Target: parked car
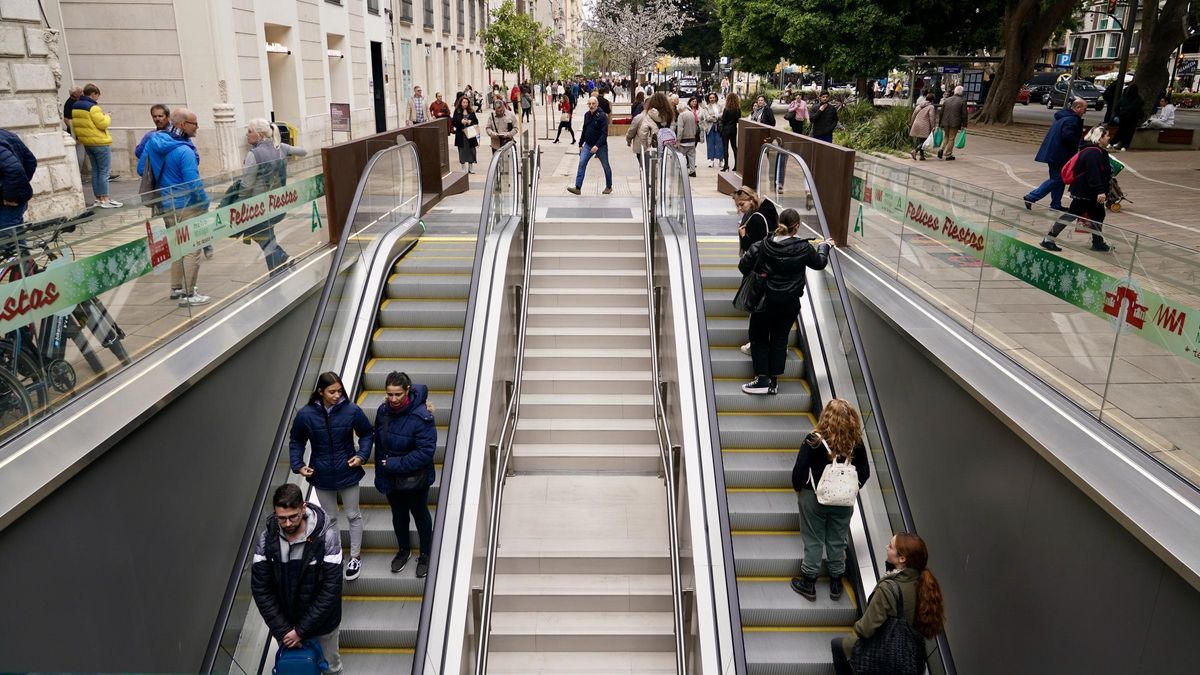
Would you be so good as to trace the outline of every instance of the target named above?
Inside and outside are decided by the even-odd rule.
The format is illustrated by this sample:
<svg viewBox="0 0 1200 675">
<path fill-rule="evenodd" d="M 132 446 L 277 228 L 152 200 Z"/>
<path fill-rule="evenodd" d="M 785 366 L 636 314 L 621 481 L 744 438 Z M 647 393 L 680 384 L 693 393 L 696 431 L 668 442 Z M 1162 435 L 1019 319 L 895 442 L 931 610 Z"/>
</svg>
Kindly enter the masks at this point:
<svg viewBox="0 0 1200 675">
<path fill-rule="evenodd" d="M 1071 92 L 1071 96 L 1084 99 L 1090 108 L 1097 110 L 1102 110 L 1104 106 L 1103 91 L 1090 82 L 1083 80 L 1075 80 Z M 1055 83 L 1045 98 L 1047 108 L 1064 107 L 1067 93 L 1067 83 L 1063 81 Z"/>
<path fill-rule="evenodd" d="M 1030 79 L 1025 85 L 1029 92 L 1029 98 L 1031 103 L 1043 103 L 1045 95 L 1052 89 L 1060 74 L 1055 72 L 1042 72 L 1033 74 Z"/>
<path fill-rule="evenodd" d="M 1019 90 L 1017 94 L 1016 102 L 1027 106 L 1030 102 L 1031 94 L 1028 86 L 1022 86 Z"/>
<path fill-rule="evenodd" d="M 677 92 L 682 99 L 688 98 L 698 93 L 699 89 L 698 78 L 691 76 L 686 76 L 679 79 L 677 86 Z"/>
</svg>

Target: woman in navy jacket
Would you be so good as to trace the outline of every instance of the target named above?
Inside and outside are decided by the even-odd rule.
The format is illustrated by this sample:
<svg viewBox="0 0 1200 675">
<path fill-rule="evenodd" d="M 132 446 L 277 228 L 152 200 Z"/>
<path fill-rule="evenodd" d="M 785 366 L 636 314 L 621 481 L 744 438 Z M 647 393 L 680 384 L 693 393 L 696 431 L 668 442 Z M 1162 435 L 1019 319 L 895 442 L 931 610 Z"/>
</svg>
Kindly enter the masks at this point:
<svg viewBox="0 0 1200 675">
<path fill-rule="evenodd" d="M 316 490 L 320 505 L 327 512 L 330 528 L 337 529 L 338 498 L 340 497 L 350 524 L 350 559 L 345 570 L 346 580 L 354 580 L 361 571 L 361 546 L 363 525 L 359 497 L 359 483 L 366 473 L 362 467 L 370 456 L 373 438 L 371 425 L 364 412 L 347 398 L 345 388 L 339 375 L 333 371 L 320 374 L 309 402 L 297 414 L 291 429 L 289 450 L 292 471 L 306 477 Z M 311 445 L 310 463 L 304 464 L 305 444 Z M 359 438 L 357 452 L 353 437 L 356 433 Z"/>
<path fill-rule="evenodd" d="M 391 507 L 394 528 L 399 549 L 391 564 L 391 572 L 398 573 L 407 564 L 410 554 L 409 518 L 410 512 L 417 527 L 420 547 L 416 574 L 416 578 L 424 578 L 427 574 L 432 543 L 432 519 L 428 506 L 429 489 L 435 479 L 434 459 L 437 437 L 434 415 L 427 406 L 428 389 L 425 385 L 413 384 L 405 373 L 392 371 L 387 377 L 385 390 L 386 400 L 377 410 L 375 425 L 376 468 L 375 487 L 386 496 Z"/>
</svg>

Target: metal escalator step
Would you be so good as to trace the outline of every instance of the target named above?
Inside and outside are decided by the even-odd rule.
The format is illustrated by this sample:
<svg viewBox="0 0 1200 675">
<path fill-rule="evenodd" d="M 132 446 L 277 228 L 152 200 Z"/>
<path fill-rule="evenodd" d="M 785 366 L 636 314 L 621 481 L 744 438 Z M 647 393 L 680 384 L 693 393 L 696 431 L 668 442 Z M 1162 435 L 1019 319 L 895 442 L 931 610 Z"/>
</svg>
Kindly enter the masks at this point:
<svg viewBox="0 0 1200 675">
<path fill-rule="evenodd" d="M 408 596 L 369 596 L 362 599 L 354 599 L 344 595 L 340 628 L 340 646 L 348 647 L 393 648 L 411 648 L 415 646 L 418 629 L 421 599 Z"/>
<path fill-rule="evenodd" d="M 706 289 L 736 288 L 741 285 L 742 275 L 735 266 L 731 267 L 725 267 L 703 266 L 701 272 L 702 287 Z"/>
<path fill-rule="evenodd" d="M 394 298 L 383 302 L 377 318 L 377 325 L 381 327 L 415 327 L 426 326 L 449 327 L 460 327 L 464 325 L 467 308 L 466 299 L 416 299 Z"/>
<path fill-rule="evenodd" d="M 416 558 L 415 551 L 407 565 L 400 573 L 392 574 L 390 570 L 390 563 L 396 552 L 395 545 L 385 551 L 364 551 L 361 558 L 362 566 L 359 578 L 343 583 L 343 594 L 350 596 L 419 596 L 424 592 L 425 580 L 415 578 Z M 348 559 L 349 552 L 347 548 L 343 553 L 344 560 Z"/>
<path fill-rule="evenodd" d="M 430 391 L 427 401 L 434 404 L 434 412 L 435 424 L 440 427 L 447 427 L 452 416 L 451 406 L 453 398 L 453 393 L 448 391 Z M 367 390 L 359 394 L 359 405 L 373 422 L 375 418 L 375 412 L 385 399 L 384 392 L 380 390 Z"/>
<path fill-rule="evenodd" d="M 737 583 L 742 625 L 752 627 L 850 626 L 857 620 L 858 612 L 848 583 L 848 592 L 835 602 L 829 598 L 827 577 L 820 579 L 817 584 L 817 601 L 810 601 L 795 593 L 790 586 L 790 578 L 774 578 L 739 579 Z"/>
<path fill-rule="evenodd" d="M 744 378 L 742 382 L 747 382 L 755 375 L 751 358 L 735 348 L 710 349 L 710 359 L 713 377 L 718 378 Z M 804 376 L 804 362 L 799 350 L 793 348 L 788 352 L 782 377 L 786 379 L 800 378 Z"/>
<path fill-rule="evenodd" d="M 719 436 L 722 447 L 759 448 L 798 448 L 816 424 L 810 413 L 795 415 L 739 415 L 718 413 Z"/>
<path fill-rule="evenodd" d="M 723 452 L 723 463 L 727 488 L 791 488 L 791 471 L 796 459 L 797 450 L 788 450 L 784 452 Z"/>
<path fill-rule="evenodd" d="M 363 504 L 361 509 L 363 516 L 363 531 L 362 548 L 367 549 L 379 549 L 385 551 L 391 551 L 393 556 L 398 547 L 392 524 L 391 509 L 387 506 L 368 504 Z M 409 564 L 415 565 L 415 558 L 419 544 L 416 526 L 414 520 L 410 517 L 409 528 L 413 559 Z M 339 526 L 343 547 L 348 547 L 350 542 L 348 525 L 343 517 L 339 517 Z M 431 517 L 436 518 L 436 505 L 430 504 Z"/>
<path fill-rule="evenodd" d="M 755 576 L 792 577 L 800 574 L 800 563 L 803 557 L 803 543 L 799 532 L 762 534 L 756 533 L 740 533 L 734 530 L 733 539 L 736 572 L 740 576 Z"/>
<path fill-rule="evenodd" d="M 441 273 L 470 273 L 473 268 L 473 256 L 452 255 L 449 251 L 447 255 L 432 255 L 407 257 L 400 264 L 395 267 L 395 271 L 404 273 L 425 272 L 436 274 Z"/>
<path fill-rule="evenodd" d="M 401 651 L 397 650 L 393 652 L 372 650 L 359 652 L 352 649 L 342 649 L 340 653 L 343 665 L 343 673 L 358 675 L 392 675 L 396 673 L 406 673 L 411 672 L 414 657 L 411 651 Z"/>
<path fill-rule="evenodd" d="M 833 638 L 848 635 L 850 630 L 827 626 L 827 630 L 785 631 L 743 631 L 748 675 L 834 675 L 830 645 Z"/>
<path fill-rule="evenodd" d="M 615 652 L 515 651 L 490 653 L 488 660 L 488 673 L 494 675 L 564 675 L 571 674 L 590 675 L 607 674 L 676 675 L 675 652 Z"/>
<path fill-rule="evenodd" d="M 732 302 L 737 290 L 737 285 L 732 288 L 705 288 L 703 296 L 704 302 L 704 311 L 707 316 L 743 316 L 747 319 L 749 315 L 733 306 Z"/>
<path fill-rule="evenodd" d="M 748 333 L 749 317 L 728 315 L 706 316 L 707 333 L 710 347 L 739 347 L 749 341 Z M 789 338 L 789 345 L 796 345 L 798 336 L 797 329 L 793 325 Z"/>
<path fill-rule="evenodd" d="M 460 354 L 463 329 L 400 329 L 383 327 L 377 330 L 372 339 L 371 348 L 373 356 L 380 357 L 456 357 Z"/>
<path fill-rule="evenodd" d="M 471 275 L 466 273 L 460 274 L 431 274 L 420 272 L 409 273 L 405 271 L 391 275 L 387 285 L 387 296 L 399 298 L 404 297 L 418 298 L 422 297 L 443 298 L 464 298 L 469 294 Z"/>
<path fill-rule="evenodd" d="M 382 391 L 385 386 L 387 375 L 393 371 L 406 372 L 414 382 L 424 384 L 432 390 L 452 391 L 456 382 L 458 359 L 457 356 L 434 359 L 410 360 L 406 359 L 380 357 L 369 359 L 361 386 L 369 390 Z"/>
<path fill-rule="evenodd" d="M 742 391 L 741 386 L 750 379 L 723 379 L 714 381 L 715 399 L 717 410 L 721 412 L 809 412 L 812 407 L 812 398 L 806 382 L 801 379 L 789 379 L 785 377 L 779 380 L 778 394 L 765 396 L 748 395 Z"/>
<path fill-rule="evenodd" d="M 730 527 L 734 530 L 758 530 L 771 531 L 780 530 L 795 531 L 800 529 L 799 511 L 796 493 L 789 488 L 782 492 L 731 491 L 727 493 Z"/>
<path fill-rule="evenodd" d="M 364 466 L 366 474 L 360 484 L 360 504 L 365 505 L 373 505 L 384 506 L 388 504 L 386 497 L 374 487 L 375 473 L 374 463 Z M 429 499 L 429 504 L 437 504 L 439 497 L 442 477 L 441 466 L 436 466 L 437 474 L 434 483 L 430 486 Z"/>
</svg>

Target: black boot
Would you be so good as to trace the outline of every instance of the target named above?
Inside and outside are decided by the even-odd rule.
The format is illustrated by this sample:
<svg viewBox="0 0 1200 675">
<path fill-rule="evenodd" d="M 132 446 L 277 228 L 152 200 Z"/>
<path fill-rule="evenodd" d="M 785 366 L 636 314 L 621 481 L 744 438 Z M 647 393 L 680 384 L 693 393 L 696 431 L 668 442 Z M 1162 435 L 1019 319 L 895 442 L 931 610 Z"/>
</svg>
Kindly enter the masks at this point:
<svg viewBox="0 0 1200 675">
<path fill-rule="evenodd" d="M 811 601 L 816 601 L 816 596 L 815 579 L 806 576 L 802 575 L 791 580 L 791 587 L 793 591 L 801 595 Z"/>
</svg>

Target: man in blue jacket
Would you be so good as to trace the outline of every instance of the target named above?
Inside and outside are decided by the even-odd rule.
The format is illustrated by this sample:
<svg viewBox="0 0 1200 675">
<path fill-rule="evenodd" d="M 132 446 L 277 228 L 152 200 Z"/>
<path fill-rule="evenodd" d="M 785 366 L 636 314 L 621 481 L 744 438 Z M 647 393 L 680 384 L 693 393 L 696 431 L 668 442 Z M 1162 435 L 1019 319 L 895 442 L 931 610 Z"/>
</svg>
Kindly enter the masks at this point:
<svg viewBox="0 0 1200 675">
<path fill-rule="evenodd" d="M 1080 98 L 1076 98 L 1069 109 L 1060 110 L 1055 115 L 1055 121 L 1046 135 L 1034 161 L 1048 164 L 1049 178 L 1024 197 L 1025 207 L 1031 210 L 1032 204 L 1049 194 L 1051 198 L 1051 208 L 1063 212 L 1062 199 L 1065 187 L 1060 171 L 1066 163 L 1077 151 L 1083 135 L 1082 117 L 1087 112 L 1087 102 Z"/>
<path fill-rule="evenodd" d="M 169 116 L 174 129 L 168 132 L 153 133 L 148 139 L 138 165 L 139 176 L 148 170 L 152 172 L 154 182 L 161 194 L 164 224 L 173 229 L 177 224 L 208 211 L 209 200 L 199 176 L 198 153 L 191 139 L 197 134 L 198 122 L 196 114 L 185 108 L 176 108 Z M 207 304 L 212 298 L 197 293 L 196 288 L 201 252 L 198 248 L 171 264 L 171 299 L 178 299 L 181 308 Z"/>
<path fill-rule="evenodd" d="M 600 109 L 597 97 L 593 97 L 588 100 L 588 111 L 584 117 L 583 127 L 580 138 L 580 158 L 575 185 L 566 189 L 576 196 L 580 194 L 588 163 L 592 157 L 598 157 L 604 169 L 606 184 L 603 194 L 610 194 L 612 190 L 612 174 L 610 165 L 608 161 L 608 149 L 607 144 L 609 120 L 604 111 Z"/>
<path fill-rule="evenodd" d="M 0 235 L 5 230 L 22 224 L 28 203 L 33 194 L 31 182 L 37 167 L 37 160 L 18 135 L 5 129 L 0 129 L 0 203 Z"/>
</svg>

